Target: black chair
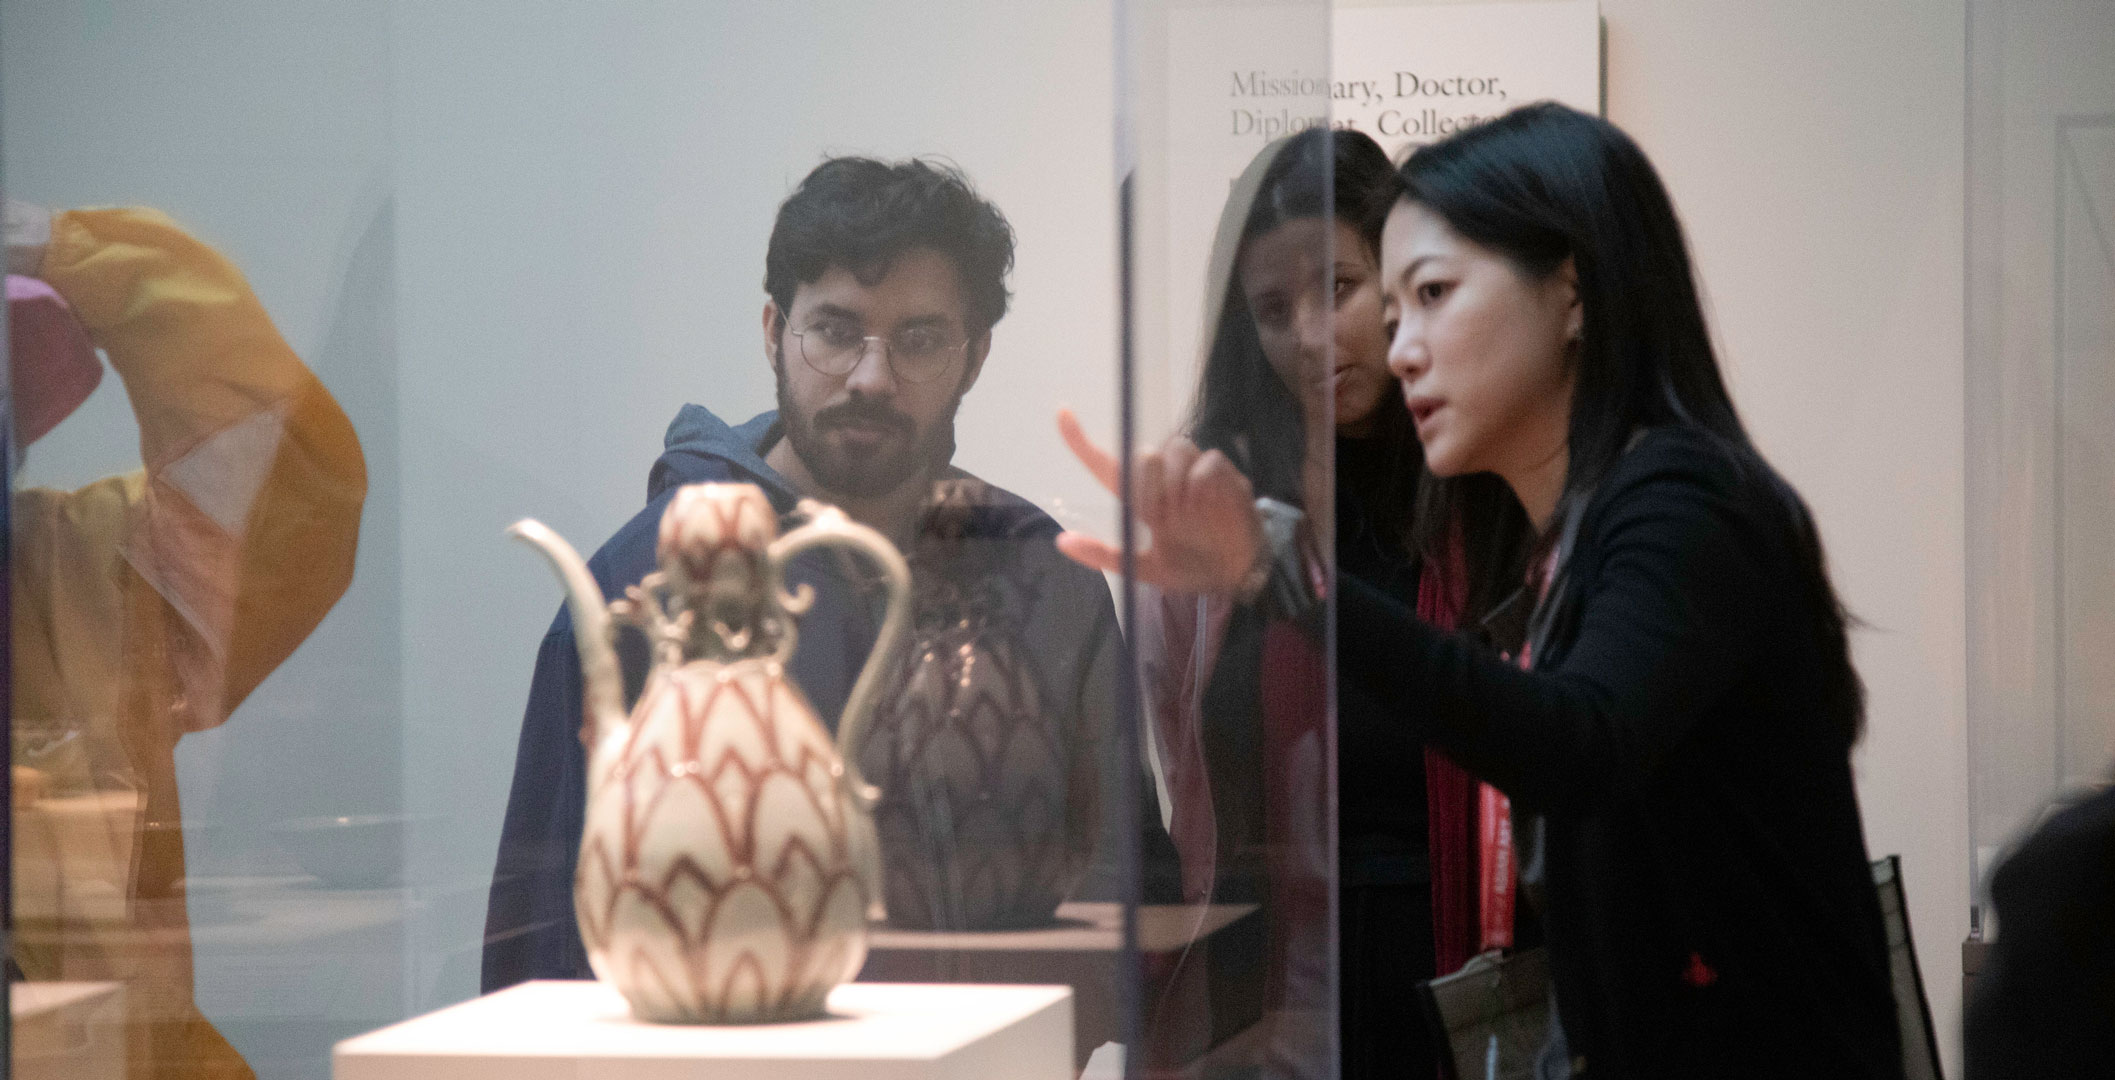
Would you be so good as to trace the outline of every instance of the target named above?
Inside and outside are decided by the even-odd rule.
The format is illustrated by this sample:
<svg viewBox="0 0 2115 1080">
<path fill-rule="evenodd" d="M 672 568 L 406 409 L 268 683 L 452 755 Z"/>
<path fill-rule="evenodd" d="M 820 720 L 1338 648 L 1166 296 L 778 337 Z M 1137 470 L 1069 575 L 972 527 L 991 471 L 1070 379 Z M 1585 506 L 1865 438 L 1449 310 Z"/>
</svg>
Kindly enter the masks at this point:
<svg viewBox="0 0 2115 1080">
<path fill-rule="evenodd" d="M 1870 863 L 1887 935 L 1892 982 L 1902 1043 L 1906 1080 L 1943 1080 L 1935 1030 L 1914 949 L 1901 878 L 1899 856 L 1890 855 Z"/>
</svg>

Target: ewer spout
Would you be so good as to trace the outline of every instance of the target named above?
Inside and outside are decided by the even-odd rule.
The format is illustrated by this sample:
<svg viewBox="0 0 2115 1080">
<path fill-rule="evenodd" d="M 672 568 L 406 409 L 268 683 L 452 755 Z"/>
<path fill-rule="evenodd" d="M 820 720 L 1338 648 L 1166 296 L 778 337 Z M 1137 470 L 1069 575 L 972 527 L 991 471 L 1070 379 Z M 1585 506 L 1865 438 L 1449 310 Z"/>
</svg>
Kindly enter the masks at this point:
<svg viewBox="0 0 2115 1080">
<path fill-rule="evenodd" d="M 614 646 L 612 617 L 604 596 L 579 553 L 547 526 L 533 519 L 523 519 L 507 529 L 509 535 L 537 549 L 548 560 L 564 585 L 585 683 L 582 738 L 592 749 L 608 733 L 623 731 L 628 723 L 623 704 L 621 675 Z"/>
</svg>

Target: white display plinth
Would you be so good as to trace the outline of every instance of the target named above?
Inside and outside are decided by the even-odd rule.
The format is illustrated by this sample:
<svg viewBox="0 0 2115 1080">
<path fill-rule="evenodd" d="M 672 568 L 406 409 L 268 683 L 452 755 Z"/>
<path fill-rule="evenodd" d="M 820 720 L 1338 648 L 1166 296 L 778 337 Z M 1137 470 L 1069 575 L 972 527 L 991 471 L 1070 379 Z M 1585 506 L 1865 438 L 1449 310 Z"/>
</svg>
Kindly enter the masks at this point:
<svg viewBox="0 0 2115 1080">
<path fill-rule="evenodd" d="M 22 981 L 9 986 L 12 1023 L 12 1077 L 16 1080 L 122 1080 L 125 1070 L 124 986 L 119 983 L 46 982 Z"/>
<path fill-rule="evenodd" d="M 618 992 L 595 981 L 538 981 L 520 985 L 340 1043 L 333 1051 L 334 1080 L 746 1080 L 1070 1080 L 1073 1076 L 1072 993 L 1070 987 L 856 983 L 840 986 L 829 996 L 829 1017 L 809 1022 L 741 1026 L 665 1025 L 635 1021 Z"/>
<path fill-rule="evenodd" d="M 1155 1043 L 1156 1057 L 1143 1062 L 1148 1068 L 1192 1060 L 1262 1018 L 1264 986 L 1256 974 L 1265 968 L 1266 928 L 1257 904 L 1144 905 L 1136 909 L 1135 953 L 1126 946 L 1123 905 L 1105 902 L 1069 902 L 1058 905 L 1052 925 L 1027 929 L 988 931 L 923 931 L 876 925 L 869 933 L 867 959 L 859 977 L 863 981 L 909 983 L 1067 984 L 1074 988 L 1075 1063 L 1082 1066 L 1100 1045 L 1124 1041 L 1127 1024 L 1116 987 L 1142 964 L 1147 973 L 1144 999 L 1193 1013 L 1203 1026 L 1186 1028 L 1183 1039 L 1164 1027 Z"/>
</svg>

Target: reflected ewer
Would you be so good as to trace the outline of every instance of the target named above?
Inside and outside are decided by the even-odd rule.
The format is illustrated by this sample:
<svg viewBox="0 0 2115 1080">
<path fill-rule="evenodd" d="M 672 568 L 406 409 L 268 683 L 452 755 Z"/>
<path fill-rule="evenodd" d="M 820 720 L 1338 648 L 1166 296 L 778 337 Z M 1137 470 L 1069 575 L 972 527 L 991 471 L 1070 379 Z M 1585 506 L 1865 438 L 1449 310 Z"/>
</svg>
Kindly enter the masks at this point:
<svg viewBox="0 0 2115 1080">
<path fill-rule="evenodd" d="M 679 490 L 660 523 L 657 571 L 608 606 L 581 558 L 544 525 L 525 520 L 509 531 L 543 551 L 565 581 L 586 683 L 587 805 L 574 891 L 580 930 L 593 971 L 623 994 L 637 1017 L 660 1022 L 746 1023 L 818 1017 L 830 990 L 855 975 L 865 959 L 867 918 L 880 895 L 877 847 L 870 811 L 874 796 L 858 769 L 859 753 L 879 681 L 896 667 L 909 616 L 909 570 L 888 540 L 829 506 L 803 502 L 807 523 L 779 537 L 776 513 L 760 490 L 748 484 L 698 484 Z M 825 544 L 848 548 L 877 562 L 888 585 L 889 604 L 880 635 L 846 703 L 835 744 L 784 669 L 796 646 L 796 619 L 813 600 L 808 588 L 786 592 L 783 568 L 798 553 Z M 612 635 L 615 618 L 636 624 L 652 643 L 653 663 L 636 706 L 627 718 Z"/>
<path fill-rule="evenodd" d="M 972 478 L 938 482 L 923 512 L 910 555 L 915 575 L 916 634 L 895 686 L 881 701 L 861 763 L 884 791 L 875 810 L 883 854 L 888 920 L 898 927 L 941 930 L 984 930 L 1044 925 L 1078 882 L 1091 849 L 1092 794 L 1072 789 L 1092 777 L 1045 702 L 1034 652 L 1025 639 L 1023 621 L 1037 581 L 1024 579 L 1007 547 L 1024 542 L 979 524 L 989 502 L 989 488 Z"/>
</svg>

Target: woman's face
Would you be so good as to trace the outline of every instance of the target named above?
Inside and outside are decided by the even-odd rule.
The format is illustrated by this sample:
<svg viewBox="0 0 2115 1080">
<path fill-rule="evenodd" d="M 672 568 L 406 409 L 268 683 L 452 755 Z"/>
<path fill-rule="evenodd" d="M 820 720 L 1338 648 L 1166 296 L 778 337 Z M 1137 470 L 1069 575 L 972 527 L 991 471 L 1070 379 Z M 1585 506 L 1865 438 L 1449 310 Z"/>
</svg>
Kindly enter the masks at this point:
<svg viewBox="0 0 2115 1080">
<path fill-rule="evenodd" d="M 1403 199 L 1390 212 L 1383 235 L 1381 265 L 1390 370 L 1399 378 L 1431 471 L 1440 477 L 1492 471 L 1509 478 L 1544 464 L 1565 449 L 1574 376 L 1575 344 L 1584 324 L 1571 261 L 1543 279 L 1527 277 L 1509 258 L 1464 238 L 1427 207 Z"/>
<path fill-rule="evenodd" d="M 1306 217 L 1282 224 L 1249 241 L 1240 263 L 1240 281 L 1266 355 L 1277 375 L 1301 398 L 1303 415 L 1317 415 L 1323 402 L 1333 398 L 1336 431 L 1352 437 L 1366 434 L 1391 387 L 1377 260 L 1355 229 L 1342 221 Z M 1325 273 L 1322 262 L 1326 253 L 1334 262 Z"/>
</svg>

